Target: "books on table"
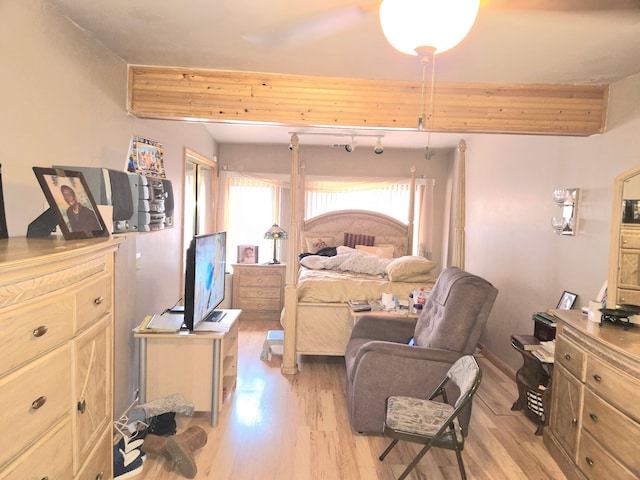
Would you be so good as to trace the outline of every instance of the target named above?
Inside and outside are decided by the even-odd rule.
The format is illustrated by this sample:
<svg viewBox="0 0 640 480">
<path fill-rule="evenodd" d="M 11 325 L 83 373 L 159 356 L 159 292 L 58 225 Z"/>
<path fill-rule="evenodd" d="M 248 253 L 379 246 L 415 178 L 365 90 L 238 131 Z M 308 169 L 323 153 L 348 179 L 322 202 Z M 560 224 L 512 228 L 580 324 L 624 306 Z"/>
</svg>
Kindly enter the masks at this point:
<svg viewBox="0 0 640 480">
<path fill-rule="evenodd" d="M 365 300 L 348 300 L 348 304 L 352 311 L 357 312 L 370 311 L 372 310 L 372 306 L 370 305 L 369 301 Z"/>
</svg>

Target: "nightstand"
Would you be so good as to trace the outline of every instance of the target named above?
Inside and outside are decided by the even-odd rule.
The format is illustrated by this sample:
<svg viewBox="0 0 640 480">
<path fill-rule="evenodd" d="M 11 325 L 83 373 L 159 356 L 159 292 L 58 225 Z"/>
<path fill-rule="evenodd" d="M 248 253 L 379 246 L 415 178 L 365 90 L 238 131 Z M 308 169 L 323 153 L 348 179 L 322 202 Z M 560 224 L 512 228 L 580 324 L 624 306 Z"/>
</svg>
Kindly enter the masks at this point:
<svg viewBox="0 0 640 480">
<path fill-rule="evenodd" d="M 242 309 L 242 319 L 253 320 L 279 320 L 284 302 L 284 289 L 286 266 L 285 264 L 264 265 L 260 264 L 233 264 L 233 308 Z"/>
</svg>

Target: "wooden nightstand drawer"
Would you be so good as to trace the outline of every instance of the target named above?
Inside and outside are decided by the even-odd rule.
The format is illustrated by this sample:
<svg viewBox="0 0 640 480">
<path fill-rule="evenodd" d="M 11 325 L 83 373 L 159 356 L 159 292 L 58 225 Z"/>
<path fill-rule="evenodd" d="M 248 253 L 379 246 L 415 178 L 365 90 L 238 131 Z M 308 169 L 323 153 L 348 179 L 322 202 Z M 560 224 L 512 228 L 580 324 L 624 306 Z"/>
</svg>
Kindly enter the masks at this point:
<svg viewBox="0 0 640 480">
<path fill-rule="evenodd" d="M 259 299 L 253 298 L 240 298 L 238 308 L 244 311 L 280 311 L 281 307 L 280 299 L 268 298 Z"/>
<path fill-rule="evenodd" d="M 281 292 L 280 288 L 275 287 L 270 287 L 250 286 L 252 287 L 243 288 L 242 293 L 243 297 L 255 299 L 272 299 L 281 300 Z"/>
<path fill-rule="evenodd" d="M 270 286 L 279 287 L 281 280 L 281 275 L 277 272 L 262 269 L 259 271 L 254 272 L 250 271 L 243 272 L 240 276 L 239 287 L 257 287 Z"/>
</svg>

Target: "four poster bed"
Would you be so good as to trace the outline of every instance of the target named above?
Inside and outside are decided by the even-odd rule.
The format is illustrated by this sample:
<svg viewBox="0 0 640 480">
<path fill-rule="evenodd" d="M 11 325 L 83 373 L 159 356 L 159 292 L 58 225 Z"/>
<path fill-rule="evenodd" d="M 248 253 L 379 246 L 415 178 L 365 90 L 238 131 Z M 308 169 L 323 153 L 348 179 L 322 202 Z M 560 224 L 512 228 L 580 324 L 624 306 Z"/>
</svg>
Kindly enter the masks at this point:
<svg viewBox="0 0 640 480">
<path fill-rule="evenodd" d="M 408 224 L 380 213 L 361 210 L 344 210 L 331 212 L 306 220 L 302 219 L 304 192 L 304 164 L 298 164 L 298 139 L 296 134 L 292 135 L 293 154 L 291 185 L 293 193 L 285 294 L 285 305 L 280 319 L 285 332 L 282 372 L 288 374 L 297 372 L 297 354 L 343 356 L 354 323 L 346 301 L 350 299 L 379 300 L 384 292 L 389 292 L 399 299 L 408 299 L 409 293 L 418 288 L 430 290 L 436 279 L 432 271 L 437 264 L 422 257 L 412 256 L 415 183 L 415 167 L 411 171 L 411 194 Z M 454 253 L 459 266 L 463 267 L 464 258 L 459 256 L 464 249 L 455 245 L 464 238 L 459 229 L 460 225 L 456 221 L 456 240 L 454 244 Z M 299 261 L 300 253 L 307 255 Z M 313 255 L 319 252 L 329 255 Z"/>
</svg>

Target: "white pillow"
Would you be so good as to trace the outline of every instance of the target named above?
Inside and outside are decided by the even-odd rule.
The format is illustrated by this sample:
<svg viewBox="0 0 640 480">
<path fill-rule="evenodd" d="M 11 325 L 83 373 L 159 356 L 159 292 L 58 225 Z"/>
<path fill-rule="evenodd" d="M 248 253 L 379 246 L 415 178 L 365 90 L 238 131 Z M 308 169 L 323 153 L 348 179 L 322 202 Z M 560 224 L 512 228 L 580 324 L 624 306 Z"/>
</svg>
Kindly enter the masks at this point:
<svg viewBox="0 0 640 480">
<path fill-rule="evenodd" d="M 390 281 L 409 281 L 419 278 L 421 282 L 428 273 L 436 267 L 437 263 L 420 256 L 404 256 L 392 260 L 386 267 L 386 273 Z"/>
<path fill-rule="evenodd" d="M 382 246 L 383 245 L 375 246 L 356 245 L 355 249 L 361 251 L 373 254 L 381 258 L 393 258 L 394 248 L 392 245 L 388 245 Z"/>
</svg>

